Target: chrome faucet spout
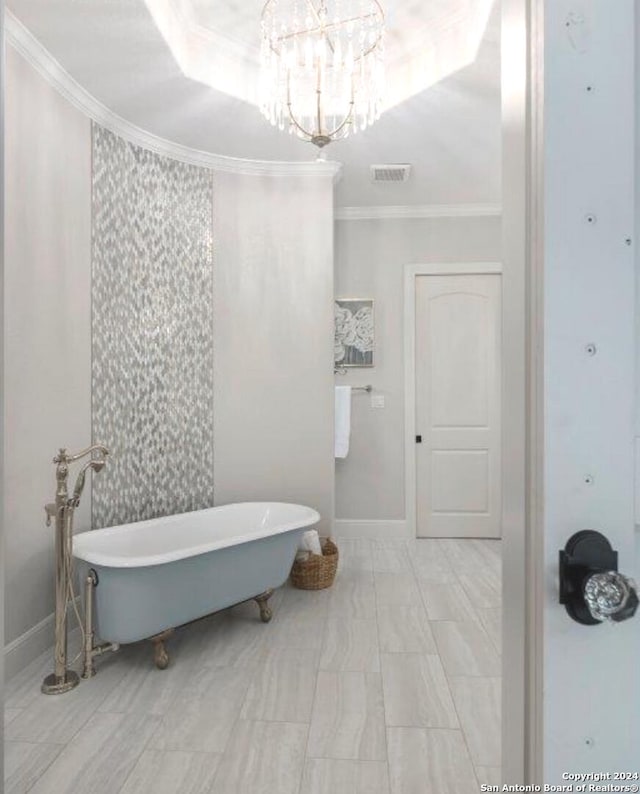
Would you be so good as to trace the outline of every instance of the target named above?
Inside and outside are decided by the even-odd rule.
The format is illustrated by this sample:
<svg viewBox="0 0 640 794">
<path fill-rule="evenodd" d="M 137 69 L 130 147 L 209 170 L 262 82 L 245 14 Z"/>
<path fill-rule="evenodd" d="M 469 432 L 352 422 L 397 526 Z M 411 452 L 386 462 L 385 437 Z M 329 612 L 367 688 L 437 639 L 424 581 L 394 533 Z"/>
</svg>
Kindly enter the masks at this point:
<svg viewBox="0 0 640 794">
<path fill-rule="evenodd" d="M 82 458 L 95 452 L 99 452 L 103 460 L 109 455 L 109 450 L 102 443 L 96 443 L 72 455 L 67 454 L 65 449 L 61 449 L 59 455 L 54 458 L 55 463 L 61 462 L 63 458 L 67 463 L 71 463 L 81 459 Z"/>
</svg>

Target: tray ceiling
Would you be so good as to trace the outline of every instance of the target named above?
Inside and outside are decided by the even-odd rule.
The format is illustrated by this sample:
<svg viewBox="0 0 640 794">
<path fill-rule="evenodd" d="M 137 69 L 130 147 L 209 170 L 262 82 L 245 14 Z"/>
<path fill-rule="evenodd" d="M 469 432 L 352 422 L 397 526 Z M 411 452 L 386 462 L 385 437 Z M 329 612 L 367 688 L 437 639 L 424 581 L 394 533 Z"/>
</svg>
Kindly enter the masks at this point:
<svg viewBox="0 0 640 794">
<path fill-rule="evenodd" d="M 210 86 L 226 94 L 255 105 L 260 104 L 257 92 L 259 73 L 260 23 L 264 0 L 245 0 L 233 2 L 222 0 L 143 0 L 185 76 Z M 475 61 L 487 24 L 494 0 L 391 0 L 383 5 L 386 16 L 385 54 L 387 91 L 386 108 L 392 107 L 421 92 Z"/>
<path fill-rule="evenodd" d="M 7 8 L 62 68 L 93 97 L 126 122 L 158 138 L 201 152 L 256 160 L 309 161 L 317 155 L 313 146 L 270 126 L 254 105 L 184 75 L 143 0 L 7 0 Z M 328 146 L 327 158 L 343 162 L 342 178 L 336 189 L 337 206 L 429 206 L 495 204 L 500 202 L 501 121 L 500 114 L 500 5 L 496 0 L 474 62 L 384 112 L 378 122 L 364 132 Z M 412 164 L 411 177 L 407 183 L 372 184 L 369 174 L 370 164 L 407 162 Z M 220 29 L 228 33 L 233 20 L 254 18 L 255 0 L 238 1 L 216 4 L 225 11 Z M 400 0 L 390 0 L 385 4 L 392 21 Z M 413 7 L 437 7 L 443 0 L 424 0 Z M 211 0 L 198 0 L 202 11 L 216 6 Z M 450 0 L 449 8 L 457 7 L 457 0 Z"/>
</svg>

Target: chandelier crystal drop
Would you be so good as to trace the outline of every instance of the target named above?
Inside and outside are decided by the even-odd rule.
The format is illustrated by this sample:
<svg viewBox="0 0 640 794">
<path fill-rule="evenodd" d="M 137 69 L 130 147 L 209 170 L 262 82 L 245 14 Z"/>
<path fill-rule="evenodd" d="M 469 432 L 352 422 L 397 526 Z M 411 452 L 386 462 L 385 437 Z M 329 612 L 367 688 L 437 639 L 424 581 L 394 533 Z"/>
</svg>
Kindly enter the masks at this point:
<svg viewBox="0 0 640 794">
<path fill-rule="evenodd" d="M 381 114 L 384 90 L 384 13 L 378 0 L 267 0 L 262 12 L 260 90 L 262 114 L 273 124 L 283 131 L 287 125 L 291 133 L 321 148 L 371 125 Z"/>
</svg>

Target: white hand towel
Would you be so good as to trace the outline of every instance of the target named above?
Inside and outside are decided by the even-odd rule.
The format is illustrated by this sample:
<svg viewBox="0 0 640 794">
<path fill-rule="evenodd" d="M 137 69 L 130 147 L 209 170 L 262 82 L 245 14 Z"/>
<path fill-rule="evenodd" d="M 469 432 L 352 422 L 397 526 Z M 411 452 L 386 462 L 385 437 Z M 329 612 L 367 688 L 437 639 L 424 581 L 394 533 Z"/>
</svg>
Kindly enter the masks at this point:
<svg viewBox="0 0 640 794">
<path fill-rule="evenodd" d="M 335 386 L 335 458 L 346 458 L 349 451 L 349 445 L 351 426 L 351 386 Z"/>
<path fill-rule="evenodd" d="M 300 540 L 296 557 L 297 560 L 305 560 L 312 554 L 322 556 L 322 550 L 318 532 L 314 530 L 305 531 Z"/>
</svg>

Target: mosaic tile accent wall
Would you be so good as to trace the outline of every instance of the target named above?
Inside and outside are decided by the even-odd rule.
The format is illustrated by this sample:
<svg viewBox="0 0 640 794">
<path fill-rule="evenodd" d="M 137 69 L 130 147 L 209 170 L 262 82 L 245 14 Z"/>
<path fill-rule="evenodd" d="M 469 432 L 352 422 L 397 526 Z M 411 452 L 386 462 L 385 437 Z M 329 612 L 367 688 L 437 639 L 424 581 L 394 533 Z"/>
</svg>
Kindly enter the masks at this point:
<svg viewBox="0 0 640 794">
<path fill-rule="evenodd" d="M 92 307 L 92 400 L 93 438 L 106 444 L 111 452 L 107 467 L 93 479 L 92 521 L 96 528 L 213 506 L 213 309 L 212 172 L 168 159 L 127 142 L 94 124 L 92 192 L 93 218 Z"/>
</svg>

